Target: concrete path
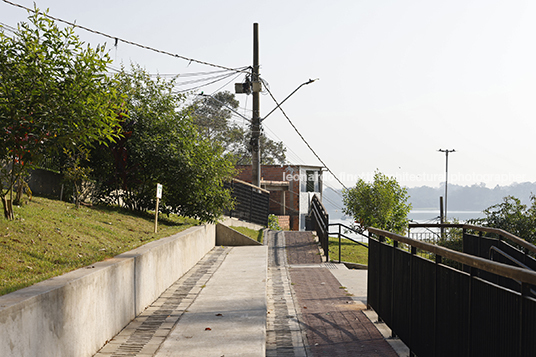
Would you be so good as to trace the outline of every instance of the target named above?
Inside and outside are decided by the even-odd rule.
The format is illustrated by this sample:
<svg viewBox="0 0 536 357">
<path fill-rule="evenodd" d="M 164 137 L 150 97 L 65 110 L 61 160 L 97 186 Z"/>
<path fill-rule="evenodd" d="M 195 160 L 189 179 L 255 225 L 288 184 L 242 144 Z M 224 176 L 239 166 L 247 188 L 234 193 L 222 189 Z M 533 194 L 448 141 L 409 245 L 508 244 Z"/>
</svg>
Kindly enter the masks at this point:
<svg viewBox="0 0 536 357">
<path fill-rule="evenodd" d="M 301 311 L 300 318 L 300 323 L 306 335 L 308 356 L 371 356 L 394 357 L 398 356 L 394 349 L 389 345 L 376 327 L 363 312 L 366 307 L 366 301 L 354 301 L 353 295 L 346 286 L 337 280 L 332 272 L 339 270 L 339 265 L 331 263 L 321 263 L 317 245 L 314 241 L 311 232 L 284 232 L 292 286 Z M 362 286 L 363 280 L 353 283 L 353 279 L 348 270 L 347 275 L 357 293 L 362 294 L 366 288 Z"/>
<path fill-rule="evenodd" d="M 228 248 L 216 247 L 210 252 L 193 268 L 166 291 L 159 299 L 115 337 L 97 353 L 95 357 L 112 356 L 179 356 L 183 357 L 194 356 L 265 356 L 266 324 L 266 310 L 267 246 L 249 246 Z"/>
<path fill-rule="evenodd" d="M 310 232 L 268 232 L 264 246 L 232 247 L 216 247 L 193 268 L 167 290 L 161 297 L 99 351 L 95 356 L 154 356 L 159 357 L 192 356 L 225 357 L 234 356 L 293 356 L 298 357 L 315 356 L 404 356 L 403 350 L 397 354 L 378 330 L 372 311 L 366 311 L 366 270 L 349 270 L 342 264 L 324 263 Z M 391 332 L 387 330 L 383 332 L 388 338 Z"/>
<path fill-rule="evenodd" d="M 184 315 L 157 352 L 155 357 L 167 357 L 182 356 L 186 357 L 211 356 L 264 356 L 266 329 L 266 261 L 267 253 L 266 247 L 235 247 L 230 250 L 227 257 L 213 276 L 207 283 L 202 292 Z"/>
</svg>

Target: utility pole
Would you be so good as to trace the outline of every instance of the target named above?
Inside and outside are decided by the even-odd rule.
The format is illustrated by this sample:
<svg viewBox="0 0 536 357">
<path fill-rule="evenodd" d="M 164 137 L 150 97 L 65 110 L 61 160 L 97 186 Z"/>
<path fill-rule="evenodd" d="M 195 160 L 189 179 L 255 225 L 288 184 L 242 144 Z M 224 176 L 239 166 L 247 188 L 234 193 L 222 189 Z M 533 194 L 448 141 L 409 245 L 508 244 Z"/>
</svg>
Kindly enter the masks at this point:
<svg viewBox="0 0 536 357">
<path fill-rule="evenodd" d="M 443 208 L 444 210 L 443 202 L 443 198 L 444 197 L 440 196 L 440 223 L 442 226 L 445 222 L 444 219 L 444 215 Z M 440 231 L 440 236 L 442 240 L 444 237 L 444 228 L 445 227 L 441 226 Z"/>
<path fill-rule="evenodd" d="M 252 75 L 253 113 L 251 125 L 251 139 L 252 161 L 252 184 L 256 186 L 260 187 L 261 176 L 260 157 L 260 93 L 261 87 L 259 79 L 259 50 L 258 27 L 258 23 L 254 23 L 253 43 L 253 64 Z"/>
<path fill-rule="evenodd" d="M 454 149 L 450 150 L 448 149 L 444 150 L 442 149 L 437 150 L 440 152 L 444 152 L 446 155 L 446 170 L 445 189 L 445 202 L 444 217 L 444 221 L 447 222 L 447 198 L 448 180 L 448 156 L 450 152 L 455 152 L 455 150 Z"/>
</svg>

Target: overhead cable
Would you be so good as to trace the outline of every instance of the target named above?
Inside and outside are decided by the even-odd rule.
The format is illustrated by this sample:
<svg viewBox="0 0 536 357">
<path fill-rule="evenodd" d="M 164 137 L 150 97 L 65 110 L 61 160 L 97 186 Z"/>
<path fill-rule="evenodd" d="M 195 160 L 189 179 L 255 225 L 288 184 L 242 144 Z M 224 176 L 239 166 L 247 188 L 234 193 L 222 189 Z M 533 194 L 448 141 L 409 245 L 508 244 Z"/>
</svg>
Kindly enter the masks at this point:
<svg viewBox="0 0 536 357">
<path fill-rule="evenodd" d="M 311 146 L 299 131 L 297 128 L 287 115 L 281 106 L 281 105 L 275 98 L 267 86 L 266 89 L 274 102 L 291 125 L 302 140 L 307 146 L 315 156 L 322 164 L 345 189 L 347 189 L 347 188 L 344 184 L 331 170 L 324 162 L 314 150 Z"/>
<path fill-rule="evenodd" d="M 148 46 L 107 34 L 100 31 L 91 29 L 87 27 L 49 15 L 46 13 L 41 12 L 7 0 L 1 0 L 10 5 L 24 9 L 28 11 L 40 14 L 56 21 L 64 23 L 68 25 L 82 29 L 86 31 L 100 35 L 114 40 L 116 44 L 118 41 L 158 53 L 163 54 L 188 61 L 217 68 L 219 68 L 231 71 L 241 72 L 241 73 L 246 71 L 242 70 L 238 70 L 223 66 L 195 59 L 172 53 L 167 51 L 161 50 Z"/>
</svg>

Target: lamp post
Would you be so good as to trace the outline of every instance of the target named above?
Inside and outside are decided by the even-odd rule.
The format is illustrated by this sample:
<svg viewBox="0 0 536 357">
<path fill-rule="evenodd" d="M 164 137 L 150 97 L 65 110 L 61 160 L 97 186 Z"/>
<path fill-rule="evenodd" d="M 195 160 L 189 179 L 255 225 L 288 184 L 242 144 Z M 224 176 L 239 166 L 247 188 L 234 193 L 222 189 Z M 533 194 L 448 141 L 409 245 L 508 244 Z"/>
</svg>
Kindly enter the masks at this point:
<svg viewBox="0 0 536 357">
<path fill-rule="evenodd" d="M 448 180 L 448 156 L 450 152 L 455 152 L 455 150 L 453 148 L 452 150 L 446 149 L 440 149 L 437 151 L 442 152 L 444 152 L 446 156 L 446 169 L 445 188 L 445 194 L 444 213 L 444 220 L 447 221 L 447 200 Z"/>
</svg>

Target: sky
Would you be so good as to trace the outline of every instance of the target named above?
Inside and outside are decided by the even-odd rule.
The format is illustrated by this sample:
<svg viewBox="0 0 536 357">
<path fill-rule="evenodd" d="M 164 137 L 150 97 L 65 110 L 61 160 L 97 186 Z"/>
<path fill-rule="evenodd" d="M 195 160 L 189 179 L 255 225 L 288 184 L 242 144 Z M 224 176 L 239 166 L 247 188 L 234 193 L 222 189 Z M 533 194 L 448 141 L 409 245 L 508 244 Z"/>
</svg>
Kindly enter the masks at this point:
<svg viewBox="0 0 536 357">
<path fill-rule="evenodd" d="M 445 182 L 446 155 L 438 149 L 456 150 L 448 155 L 449 183 L 461 185 L 484 184 L 489 187 L 536 181 L 536 140 L 536 2 L 527 0 L 455 0 L 443 1 L 415 0 L 253 1 L 249 0 L 201 1 L 35 0 L 40 10 L 49 9 L 50 15 L 120 38 L 186 57 L 230 68 L 250 66 L 253 60 L 253 23 L 259 23 L 260 72 L 276 100 L 281 101 L 305 81 L 318 78 L 317 82 L 301 87 L 283 106 L 284 111 L 325 164 L 349 188 L 359 179 L 372 180 L 375 171 L 394 177 L 405 187 L 438 186 Z M 199 77 L 190 75 L 220 70 L 120 42 L 114 47 L 114 40 L 77 29 L 80 39 L 92 45 L 106 43 L 115 68 L 135 62 L 151 73 L 178 74 L 181 91 L 198 85 L 186 82 Z M 321 165 L 281 113 L 277 110 L 263 122 L 265 133 L 271 139 L 284 142 L 290 164 Z M 0 23 L 15 27 L 27 18 L 27 12 L 0 0 Z M 234 91 L 234 84 L 244 80 L 243 73 L 193 91 L 209 94 L 222 90 Z M 252 96 L 237 94 L 243 116 L 251 116 Z M 261 97 L 261 118 L 276 105 L 265 91 Z M 323 181 L 328 187 L 341 188 L 339 183 L 327 173 Z M 34 0 L 12 0 L 32 9 Z"/>
</svg>

